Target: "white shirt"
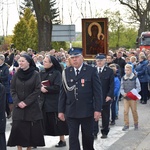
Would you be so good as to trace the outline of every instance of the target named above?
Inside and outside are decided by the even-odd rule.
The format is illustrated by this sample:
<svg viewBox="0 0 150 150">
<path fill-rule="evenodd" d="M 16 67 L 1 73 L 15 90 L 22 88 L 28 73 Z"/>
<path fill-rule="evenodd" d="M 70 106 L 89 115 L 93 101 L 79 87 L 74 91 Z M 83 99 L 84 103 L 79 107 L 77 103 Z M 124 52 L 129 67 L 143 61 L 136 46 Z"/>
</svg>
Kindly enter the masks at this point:
<svg viewBox="0 0 150 150">
<path fill-rule="evenodd" d="M 75 70 L 79 70 L 79 74 L 83 65 L 83 62 L 82 64 L 78 69 L 74 67 L 75 75 L 77 75 L 77 71 Z"/>
</svg>

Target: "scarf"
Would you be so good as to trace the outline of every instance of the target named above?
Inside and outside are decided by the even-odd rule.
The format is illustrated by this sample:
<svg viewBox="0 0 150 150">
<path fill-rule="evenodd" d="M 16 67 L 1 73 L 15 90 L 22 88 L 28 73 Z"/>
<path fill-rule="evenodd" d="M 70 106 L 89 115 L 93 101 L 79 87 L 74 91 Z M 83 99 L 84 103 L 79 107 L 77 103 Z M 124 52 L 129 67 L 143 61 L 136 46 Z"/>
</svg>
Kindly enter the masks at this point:
<svg viewBox="0 0 150 150">
<path fill-rule="evenodd" d="M 26 70 L 20 69 L 18 70 L 17 73 L 18 78 L 22 81 L 26 81 L 31 78 L 34 72 L 35 68 L 36 67 L 30 66 L 32 67 L 28 67 L 30 68 Z"/>
</svg>

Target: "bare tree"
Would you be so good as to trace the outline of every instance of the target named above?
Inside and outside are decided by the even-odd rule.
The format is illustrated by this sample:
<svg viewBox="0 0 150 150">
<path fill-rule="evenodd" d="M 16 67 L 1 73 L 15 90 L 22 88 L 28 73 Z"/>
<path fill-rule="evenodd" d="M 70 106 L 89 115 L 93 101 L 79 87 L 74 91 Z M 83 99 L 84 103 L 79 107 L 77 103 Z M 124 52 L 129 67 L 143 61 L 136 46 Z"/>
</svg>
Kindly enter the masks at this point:
<svg viewBox="0 0 150 150">
<path fill-rule="evenodd" d="M 41 51 L 47 51 L 51 49 L 51 44 L 52 28 L 52 22 L 54 22 L 54 20 L 57 24 L 60 23 L 56 20 L 55 20 L 58 16 L 59 15 L 56 7 L 55 9 L 54 7 L 56 3 L 56 0 L 31 0 L 33 3 L 33 5 L 35 12 L 37 20 L 38 28 L 38 50 Z"/>
<path fill-rule="evenodd" d="M 144 31 L 150 30 L 150 0 L 115 0 L 117 1 L 121 2 L 119 3 L 127 7 L 128 8 L 131 15 L 130 15 L 129 19 L 135 22 L 138 22 L 139 24 L 139 26 L 138 35 L 142 34 L 140 33 Z"/>
</svg>

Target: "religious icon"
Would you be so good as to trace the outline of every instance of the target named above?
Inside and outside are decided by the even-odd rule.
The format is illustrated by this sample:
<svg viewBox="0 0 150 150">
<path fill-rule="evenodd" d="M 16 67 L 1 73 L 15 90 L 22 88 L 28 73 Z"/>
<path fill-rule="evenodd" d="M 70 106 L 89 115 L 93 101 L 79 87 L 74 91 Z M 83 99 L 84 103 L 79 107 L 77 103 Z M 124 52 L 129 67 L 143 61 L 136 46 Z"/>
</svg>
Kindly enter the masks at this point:
<svg viewBox="0 0 150 150">
<path fill-rule="evenodd" d="M 99 53 L 102 53 L 107 54 L 108 44 L 108 34 L 108 19 L 106 18 L 98 18 L 96 19 L 82 19 L 82 38 L 83 52 L 83 56 L 86 57 L 90 58 L 93 57 Z"/>
</svg>

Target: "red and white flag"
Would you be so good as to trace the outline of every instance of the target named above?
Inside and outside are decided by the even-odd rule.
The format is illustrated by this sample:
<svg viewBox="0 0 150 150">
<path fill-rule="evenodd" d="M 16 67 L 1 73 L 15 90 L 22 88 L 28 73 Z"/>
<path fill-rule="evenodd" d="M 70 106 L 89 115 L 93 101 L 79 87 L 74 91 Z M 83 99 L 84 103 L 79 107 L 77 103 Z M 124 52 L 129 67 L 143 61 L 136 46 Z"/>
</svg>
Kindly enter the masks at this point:
<svg viewBox="0 0 150 150">
<path fill-rule="evenodd" d="M 126 96 L 131 99 L 134 100 L 140 100 L 141 99 L 141 95 L 139 94 L 135 88 L 133 89 L 129 92 L 128 92 Z"/>
</svg>

